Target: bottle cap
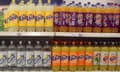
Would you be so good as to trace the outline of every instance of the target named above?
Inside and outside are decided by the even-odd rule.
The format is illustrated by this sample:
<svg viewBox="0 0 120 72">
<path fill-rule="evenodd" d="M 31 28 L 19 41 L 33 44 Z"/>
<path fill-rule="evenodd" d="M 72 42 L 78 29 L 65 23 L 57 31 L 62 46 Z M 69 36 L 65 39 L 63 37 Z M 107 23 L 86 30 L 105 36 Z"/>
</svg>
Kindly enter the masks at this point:
<svg viewBox="0 0 120 72">
<path fill-rule="evenodd" d="M 15 3 L 15 0 L 12 0 L 12 3 Z"/>
<path fill-rule="evenodd" d="M 48 41 L 44 42 L 47 44 L 50 42 Z"/>
<path fill-rule="evenodd" d="M 22 44 L 22 41 L 19 41 L 19 44 Z"/>
<path fill-rule="evenodd" d="M 28 41 L 28 44 L 31 44 L 31 41 Z"/>
<path fill-rule="evenodd" d="M 83 45 L 83 41 L 80 41 L 80 45 Z"/>
<path fill-rule="evenodd" d="M 68 43 L 65 41 L 62 43 L 65 45 Z"/>
<path fill-rule="evenodd" d="M 72 3 L 75 3 L 75 1 L 72 1 Z"/>
<path fill-rule="evenodd" d="M 89 4 L 91 4 L 91 2 L 86 3 Z"/>
<path fill-rule="evenodd" d="M 48 0 L 48 4 L 51 4 L 51 0 Z"/>
<path fill-rule="evenodd" d="M 89 45 L 91 45 L 93 43 L 89 41 L 88 44 Z"/>
<path fill-rule="evenodd" d="M 15 42 L 11 41 L 10 40 L 10 44 L 13 44 Z"/>
<path fill-rule="evenodd" d="M 80 1 L 78 4 L 82 4 Z"/>
<path fill-rule="evenodd" d="M 54 44 L 57 45 L 58 45 L 58 41 L 54 41 Z"/>
<path fill-rule="evenodd" d="M 40 44 L 40 41 L 36 41 L 37 44 Z"/>
<path fill-rule="evenodd" d="M 2 41 L 1 44 L 5 44 L 5 41 Z"/>
<path fill-rule="evenodd" d="M 74 41 L 72 41 L 72 45 L 75 45 L 77 43 Z"/>
</svg>

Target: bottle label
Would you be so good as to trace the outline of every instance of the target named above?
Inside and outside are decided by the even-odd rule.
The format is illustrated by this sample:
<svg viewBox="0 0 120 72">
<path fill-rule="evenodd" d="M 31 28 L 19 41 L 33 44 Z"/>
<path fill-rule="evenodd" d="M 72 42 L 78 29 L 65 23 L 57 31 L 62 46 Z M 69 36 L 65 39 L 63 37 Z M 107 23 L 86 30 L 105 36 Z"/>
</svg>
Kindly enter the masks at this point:
<svg viewBox="0 0 120 72">
<path fill-rule="evenodd" d="M 100 57 L 101 55 L 99 51 L 95 51 L 94 54 L 94 65 L 99 65 L 100 63 Z"/>
<path fill-rule="evenodd" d="M 42 51 L 35 51 L 34 54 L 34 61 L 36 68 L 38 66 L 42 66 L 43 53 Z"/>
<path fill-rule="evenodd" d="M 84 15 L 82 13 L 78 13 L 76 17 L 77 17 L 76 21 L 77 19 L 77 25 L 81 27 L 85 26 L 84 25 Z"/>
<path fill-rule="evenodd" d="M 13 13 L 13 15 L 12 13 L 9 17 L 9 25 L 10 27 L 14 26 L 18 26 L 18 16 L 17 15 Z"/>
<path fill-rule="evenodd" d="M 20 15 L 19 18 L 19 26 L 26 26 L 27 20 L 27 16 L 23 14 L 24 15 Z"/>
<path fill-rule="evenodd" d="M 112 14 L 106 14 L 104 15 L 103 16 L 103 27 L 112 27 Z"/>
<path fill-rule="evenodd" d="M 60 55 L 61 53 L 57 51 L 58 52 L 53 52 L 52 55 L 52 66 L 60 66 Z"/>
<path fill-rule="evenodd" d="M 113 17 L 113 22 L 112 27 L 114 28 L 118 28 L 120 23 L 120 18 L 119 14 L 114 14 Z"/>
<path fill-rule="evenodd" d="M 34 52 L 32 51 L 26 51 L 26 66 L 28 67 L 32 67 L 34 64 Z"/>
<path fill-rule="evenodd" d="M 66 52 L 62 51 L 61 56 L 61 66 L 69 66 L 69 52 Z"/>
<path fill-rule="evenodd" d="M 77 52 L 72 52 L 71 50 L 69 60 L 69 66 L 77 66 Z"/>
<path fill-rule="evenodd" d="M 70 15 L 70 19 L 69 26 L 76 26 L 76 13 L 75 12 L 71 12 Z"/>
<path fill-rule="evenodd" d="M 85 52 L 83 51 L 79 51 L 78 54 L 78 66 L 84 66 L 85 64 Z"/>
<path fill-rule="evenodd" d="M 47 51 L 44 51 L 43 56 L 43 66 L 45 67 L 49 67 L 51 64 L 51 52 Z"/>
<path fill-rule="evenodd" d="M 85 55 L 85 65 L 88 66 L 92 66 L 93 64 L 93 52 L 86 52 Z"/>
<path fill-rule="evenodd" d="M 60 24 L 60 13 L 58 12 L 54 12 L 54 24 L 55 26 L 59 26 Z"/>
<path fill-rule="evenodd" d="M 102 27 L 102 15 L 100 14 L 95 14 L 94 19 L 94 27 Z"/>
<path fill-rule="evenodd" d="M 109 52 L 109 65 L 116 65 L 117 63 L 117 53 L 115 52 Z"/>
<path fill-rule="evenodd" d="M 101 52 L 101 60 L 100 65 L 108 65 L 109 63 L 109 53 L 107 52 Z"/>
<path fill-rule="evenodd" d="M 44 16 L 44 12 L 43 11 L 40 11 L 36 12 L 36 27 L 41 27 L 39 26 L 44 27 L 45 22 L 44 18 L 45 20 Z"/>
<path fill-rule="evenodd" d="M 35 18 L 34 14 L 28 14 L 27 19 L 27 26 L 33 26 L 34 28 L 35 24 Z"/>
<path fill-rule="evenodd" d="M 53 27 L 53 11 L 48 11 L 50 12 L 46 12 L 45 21 L 45 26 L 48 27 Z"/>
<path fill-rule="evenodd" d="M 85 26 L 88 27 L 92 27 L 93 21 L 93 14 L 89 13 L 85 15 Z"/>
<path fill-rule="evenodd" d="M 8 51 L 8 65 L 11 66 L 15 66 L 16 64 L 16 51 Z"/>
<path fill-rule="evenodd" d="M 67 12 L 63 12 L 61 13 L 62 17 L 62 26 L 68 26 L 70 21 L 70 14 Z"/>
<path fill-rule="evenodd" d="M 25 66 L 26 60 L 26 56 L 24 55 L 26 55 L 25 51 L 17 51 L 17 66 L 21 67 L 24 66 Z"/>
<path fill-rule="evenodd" d="M 7 51 L 0 51 L 0 67 L 4 67 L 7 66 Z"/>
</svg>

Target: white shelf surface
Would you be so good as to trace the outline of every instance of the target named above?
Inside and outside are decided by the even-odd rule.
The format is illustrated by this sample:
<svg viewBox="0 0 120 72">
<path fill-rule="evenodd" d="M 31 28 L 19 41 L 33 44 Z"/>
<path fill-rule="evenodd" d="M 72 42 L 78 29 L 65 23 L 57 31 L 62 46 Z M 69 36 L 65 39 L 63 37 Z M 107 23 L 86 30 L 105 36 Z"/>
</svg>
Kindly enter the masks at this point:
<svg viewBox="0 0 120 72">
<path fill-rule="evenodd" d="M 0 36 L 53 36 L 51 37 L 55 36 L 58 37 L 56 36 L 63 37 L 102 37 L 100 38 L 105 37 L 110 38 L 108 37 L 113 38 L 120 38 L 120 33 L 83 33 L 75 32 L 77 33 L 73 32 L 0 32 Z"/>
</svg>

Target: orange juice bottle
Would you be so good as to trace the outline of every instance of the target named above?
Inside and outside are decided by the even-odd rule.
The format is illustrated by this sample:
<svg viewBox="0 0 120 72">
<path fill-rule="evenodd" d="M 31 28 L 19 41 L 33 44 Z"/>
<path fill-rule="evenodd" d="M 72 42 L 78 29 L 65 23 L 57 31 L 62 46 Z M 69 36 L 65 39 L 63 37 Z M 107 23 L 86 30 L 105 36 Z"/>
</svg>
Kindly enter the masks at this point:
<svg viewBox="0 0 120 72">
<path fill-rule="evenodd" d="M 93 11 L 92 13 L 93 9 L 90 4 L 90 3 L 89 1 L 87 6 L 87 4 L 84 4 L 86 12 L 85 13 L 85 22 L 84 20 L 85 24 L 83 30 L 83 32 L 92 32 L 93 20 Z"/>
<path fill-rule="evenodd" d="M 63 45 L 61 48 L 61 71 L 67 71 L 69 67 L 69 47 L 66 45 L 68 45 L 66 41 L 65 42 L 64 40 Z"/>
<path fill-rule="evenodd" d="M 54 41 L 54 45 L 52 49 L 52 70 L 57 71 L 61 70 L 60 69 L 60 62 L 61 50 L 60 46 L 58 45 L 58 41 Z"/>
<path fill-rule="evenodd" d="M 117 33 L 119 31 L 120 19 L 120 15 L 119 17 L 120 13 L 120 6 L 117 5 L 119 4 L 115 4 L 114 8 L 113 12 L 114 10 L 113 17 L 113 21 L 112 28 L 112 32 Z"/>
<path fill-rule="evenodd" d="M 69 56 L 70 54 L 69 61 L 69 70 L 72 71 L 76 71 L 77 69 L 77 60 L 78 62 L 77 58 L 78 54 L 77 55 L 78 49 L 77 45 L 75 41 L 72 41 L 72 46 L 70 47 L 70 51 Z"/>
<path fill-rule="evenodd" d="M 93 32 L 101 32 L 102 30 L 102 9 L 100 3 L 98 3 L 95 5 L 92 6 L 96 8 L 93 8 L 94 18 L 94 22 L 93 25 L 94 23 L 93 28 Z"/>
<path fill-rule="evenodd" d="M 79 45 L 80 43 L 80 46 L 78 48 L 78 70 L 83 71 L 85 66 L 85 46 L 84 48 L 83 44 L 84 46 L 83 41 L 80 41 Z"/>
<path fill-rule="evenodd" d="M 76 21 L 77 26 L 76 29 L 77 32 L 82 32 L 83 31 L 84 21 L 84 14 L 83 13 L 85 12 L 85 8 L 82 7 L 81 2 L 79 2 L 78 5 L 79 6 L 75 9 L 77 10 Z"/>
<path fill-rule="evenodd" d="M 92 46 L 92 43 L 90 42 L 88 42 L 88 46 L 86 46 L 85 59 L 85 69 L 86 71 L 90 71 L 93 70 L 93 58 L 94 50 Z"/>
<path fill-rule="evenodd" d="M 107 33 L 111 33 L 112 31 L 112 21 L 113 17 L 112 13 L 113 15 L 114 10 L 111 6 L 109 2 L 105 8 L 104 7 L 103 13 L 104 11 L 103 18 L 103 27 L 102 32 Z"/>
<path fill-rule="evenodd" d="M 68 30 L 69 18 L 69 11 L 68 13 L 69 7 L 68 7 L 64 4 L 67 2 L 64 1 L 62 6 L 60 8 L 61 12 L 60 10 L 60 19 L 62 20 L 62 24 L 61 24 L 59 29 L 61 33 L 62 32 L 67 32 Z"/>
</svg>

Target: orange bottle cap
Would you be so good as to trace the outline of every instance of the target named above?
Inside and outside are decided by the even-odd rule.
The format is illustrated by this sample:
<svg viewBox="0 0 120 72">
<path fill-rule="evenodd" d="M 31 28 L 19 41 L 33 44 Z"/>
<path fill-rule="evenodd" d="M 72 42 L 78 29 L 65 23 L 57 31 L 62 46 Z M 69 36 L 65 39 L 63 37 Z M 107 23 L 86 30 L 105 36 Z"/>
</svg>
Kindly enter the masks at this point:
<svg viewBox="0 0 120 72">
<path fill-rule="evenodd" d="M 77 43 L 74 41 L 72 41 L 72 45 L 75 45 Z"/>
</svg>

